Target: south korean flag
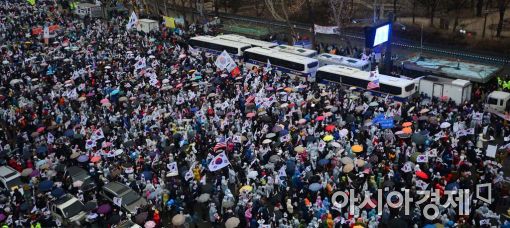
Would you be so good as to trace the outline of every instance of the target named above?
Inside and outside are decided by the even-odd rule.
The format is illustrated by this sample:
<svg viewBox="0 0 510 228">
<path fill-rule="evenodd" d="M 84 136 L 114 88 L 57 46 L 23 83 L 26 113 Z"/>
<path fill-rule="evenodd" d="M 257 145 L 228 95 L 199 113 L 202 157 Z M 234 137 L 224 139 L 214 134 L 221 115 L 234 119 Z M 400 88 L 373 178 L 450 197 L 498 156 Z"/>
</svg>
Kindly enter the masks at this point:
<svg viewBox="0 0 510 228">
<path fill-rule="evenodd" d="M 94 140 L 87 140 L 85 146 L 86 149 L 88 150 L 92 150 L 96 145 L 96 141 Z"/>
<path fill-rule="evenodd" d="M 176 162 L 172 162 L 172 163 L 167 164 L 167 168 L 169 169 L 169 174 L 178 174 L 178 167 Z"/>
<path fill-rule="evenodd" d="M 105 138 L 104 133 L 102 129 L 103 128 L 100 128 L 94 131 L 92 136 L 91 138 L 95 141 Z"/>
</svg>

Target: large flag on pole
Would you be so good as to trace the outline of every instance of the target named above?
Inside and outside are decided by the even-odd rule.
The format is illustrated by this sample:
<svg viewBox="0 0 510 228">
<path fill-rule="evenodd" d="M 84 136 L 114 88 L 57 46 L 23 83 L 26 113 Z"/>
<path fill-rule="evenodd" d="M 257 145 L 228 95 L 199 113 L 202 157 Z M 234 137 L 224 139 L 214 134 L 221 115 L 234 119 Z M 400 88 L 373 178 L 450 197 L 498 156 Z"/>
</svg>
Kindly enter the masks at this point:
<svg viewBox="0 0 510 228">
<path fill-rule="evenodd" d="M 138 18 L 135 12 L 133 11 L 129 19 L 129 21 L 127 25 L 126 24 L 126 29 L 129 30 L 138 23 Z"/>
</svg>

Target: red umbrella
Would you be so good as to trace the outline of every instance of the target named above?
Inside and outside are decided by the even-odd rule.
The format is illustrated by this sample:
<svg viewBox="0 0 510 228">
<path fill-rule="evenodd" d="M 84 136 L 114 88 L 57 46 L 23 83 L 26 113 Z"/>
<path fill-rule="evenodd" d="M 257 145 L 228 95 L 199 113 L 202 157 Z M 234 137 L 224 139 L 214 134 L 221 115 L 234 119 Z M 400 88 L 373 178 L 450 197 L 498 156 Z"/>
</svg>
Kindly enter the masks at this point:
<svg viewBox="0 0 510 228">
<path fill-rule="evenodd" d="M 318 116 L 316 119 L 316 121 L 323 121 L 324 120 L 324 116 Z"/>
<path fill-rule="evenodd" d="M 424 172 L 420 170 L 419 170 L 417 171 L 416 172 L 416 176 L 420 178 L 425 180 L 429 178 L 429 176 Z"/>
<path fill-rule="evenodd" d="M 325 128 L 326 131 L 330 132 L 334 131 L 335 127 L 334 125 L 327 125 Z"/>
<path fill-rule="evenodd" d="M 250 96 L 246 99 L 246 103 L 250 103 L 250 102 L 254 101 L 255 97 L 256 96 Z"/>
<path fill-rule="evenodd" d="M 38 133 L 42 133 L 45 129 L 45 127 L 40 127 L 36 130 Z"/>
</svg>

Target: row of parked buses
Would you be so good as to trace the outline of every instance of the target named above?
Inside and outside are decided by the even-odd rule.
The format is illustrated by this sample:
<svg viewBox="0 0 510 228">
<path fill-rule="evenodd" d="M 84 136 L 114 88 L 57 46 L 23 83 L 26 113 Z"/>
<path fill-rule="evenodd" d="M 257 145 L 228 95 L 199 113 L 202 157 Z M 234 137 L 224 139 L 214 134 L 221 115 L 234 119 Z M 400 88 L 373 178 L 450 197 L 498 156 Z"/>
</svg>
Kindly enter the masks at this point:
<svg viewBox="0 0 510 228">
<path fill-rule="evenodd" d="M 197 36 L 190 39 L 190 44 L 192 47 L 213 55 L 217 55 L 225 50 L 238 61 L 243 60 L 248 69 L 254 66 L 264 66 L 269 60 L 272 68 L 278 72 L 287 74 L 291 76 L 301 77 L 306 80 L 313 81 L 324 84 L 329 84 L 333 83 L 356 87 L 361 90 L 366 89 L 367 85 L 370 81 L 370 63 L 367 61 L 327 53 L 319 54 L 314 50 L 285 45 L 279 45 L 275 43 L 257 40 L 238 35 L 230 35 L 208 36 Z M 370 91 L 375 95 L 390 95 L 397 100 L 406 100 L 416 92 L 415 81 L 384 75 L 379 75 L 380 88 Z"/>
</svg>

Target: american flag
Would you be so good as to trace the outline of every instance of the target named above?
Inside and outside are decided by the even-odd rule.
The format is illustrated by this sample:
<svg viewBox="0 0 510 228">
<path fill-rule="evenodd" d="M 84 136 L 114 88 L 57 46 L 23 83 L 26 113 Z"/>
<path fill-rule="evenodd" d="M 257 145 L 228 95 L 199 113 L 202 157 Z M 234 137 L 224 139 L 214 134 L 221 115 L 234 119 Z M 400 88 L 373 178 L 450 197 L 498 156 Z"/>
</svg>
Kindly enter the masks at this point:
<svg viewBox="0 0 510 228">
<path fill-rule="evenodd" d="M 379 83 L 379 79 L 375 79 L 375 80 L 369 82 L 367 86 L 367 89 L 370 90 L 375 89 L 380 87 Z"/>
<path fill-rule="evenodd" d="M 214 146 L 213 151 L 215 151 L 215 152 L 220 149 L 225 149 L 227 146 L 228 145 L 224 142 L 219 142 Z"/>
</svg>

